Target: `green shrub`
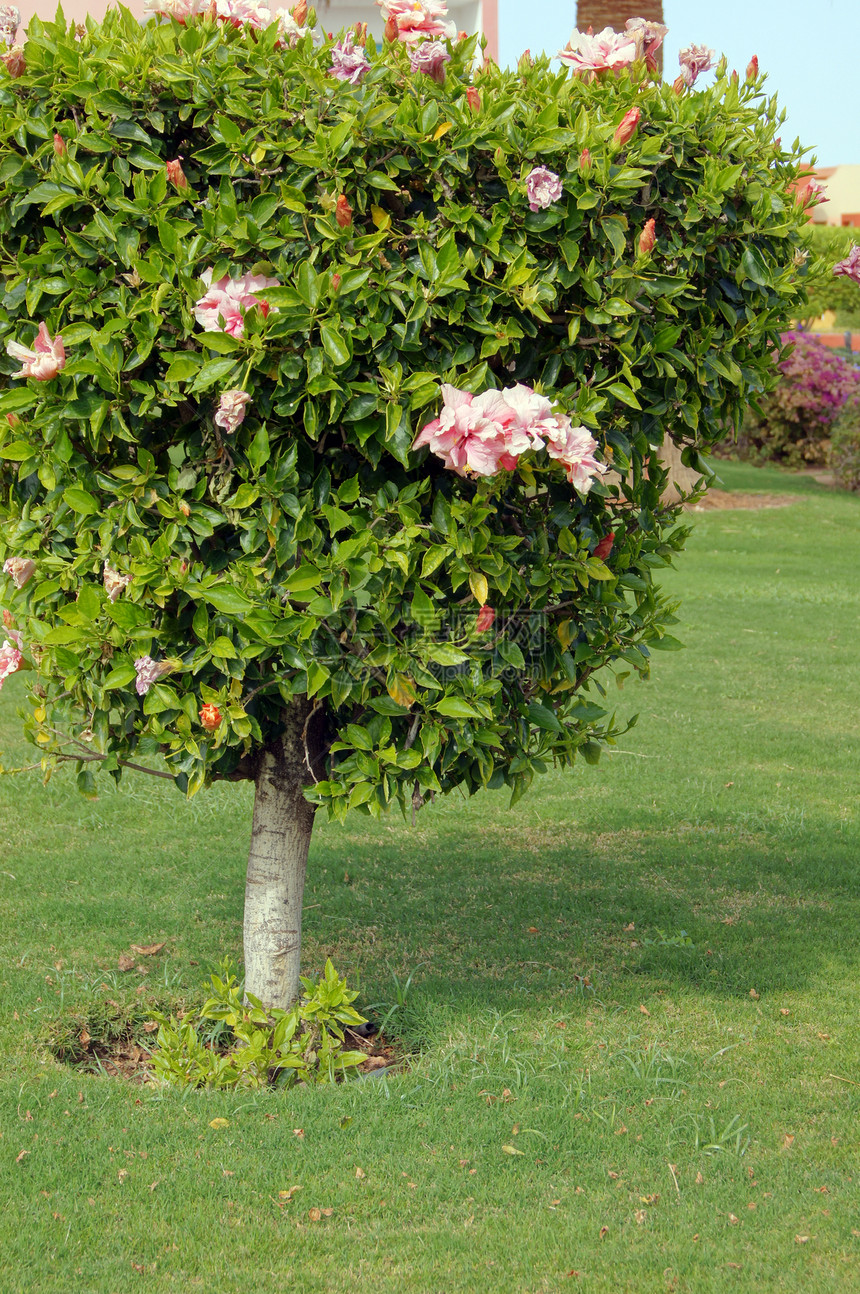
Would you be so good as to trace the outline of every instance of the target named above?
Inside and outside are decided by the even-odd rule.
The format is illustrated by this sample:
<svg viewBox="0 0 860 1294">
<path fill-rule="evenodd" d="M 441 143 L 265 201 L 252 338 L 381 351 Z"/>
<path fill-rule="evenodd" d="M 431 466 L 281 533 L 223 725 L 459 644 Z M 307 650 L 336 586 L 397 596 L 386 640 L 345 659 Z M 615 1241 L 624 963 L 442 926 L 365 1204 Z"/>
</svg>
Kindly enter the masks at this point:
<svg viewBox="0 0 860 1294">
<path fill-rule="evenodd" d="M 179 1086 L 224 1088 L 233 1087 L 262 1087 L 270 1084 L 291 1085 L 297 1082 L 332 1083 L 349 1075 L 365 1058 L 364 1052 L 344 1049 L 344 1029 L 367 1023 L 351 1004 L 359 994 L 347 988 L 329 960 L 318 984 L 302 976 L 305 991 L 301 1001 L 289 1010 L 266 1010 L 254 995 L 243 996 L 242 987 L 225 961 L 221 976 L 214 973 L 210 976 L 213 993 L 196 1014 L 188 1014 L 181 1020 L 153 1012 L 159 1026 L 152 1064 L 157 1078 Z"/>
<path fill-rule="evenodd" d="M 828 458 L 828 464 L 837 480 L 845 488 L 855 491 L 860 491 L 860 392 L 849 398 L 844 405 L 832 428 Z"/>
<path fill-rule="evenodd" d="M 850 278 L 844 276 L 834 277 L 832 271 L 834 265 L 846 256 L 857 239 L 856 231 L 846 228 L 827 226 L 810 226 L 807 233 L 808 245 L 813 258 L 808 289 L 808 300 L 801 317 L 807 320 L 816 319 L 831 309 L 836 315 L 834 329 L 860 328 L 860 286 Z"/>
<path fill-rule="evenodd" d="M 793 346 L 779 364 L 780 378 L 773 391 L 748 410 L 737 445 L 740 455 L 754 462 L 775 462 L 790 467 L 800 467 L 806 464 L 823 465 L 827 457 L 829 440 L 834 422 L 845 404 L 860 388 L 860 368 L 816 338 L 814 334 L 790 333 L 783 338 Z"/>
</svg>

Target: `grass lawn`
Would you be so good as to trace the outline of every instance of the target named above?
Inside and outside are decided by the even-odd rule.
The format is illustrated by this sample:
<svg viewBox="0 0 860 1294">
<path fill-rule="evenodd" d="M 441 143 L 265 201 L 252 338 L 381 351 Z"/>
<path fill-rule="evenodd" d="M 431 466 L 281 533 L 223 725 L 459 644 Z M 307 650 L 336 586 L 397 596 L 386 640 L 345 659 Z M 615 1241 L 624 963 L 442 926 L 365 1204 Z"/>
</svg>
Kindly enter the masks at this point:
<svg viewBox="0 0 860 1294">
<path fill-rule="evenodd" d="M 448 800 L 422 812 L 414 830 L 398 819 L 317 827 L 309 870 L 304 964 L 317 971 L 327 954 L 360 988 L 417 1055 L 405 1074 L 285 1094 L 164 1092 L 78 1072 L 55 1061 L 44 1041 L 58 1020 L 111 1001 L 199 999 L 202 977 L 226 953 L 239 957 L 250 788 L 220 786 L 187 804 L 169 786 L 132 774 L 121 793 L 83 801 L 66 775 L 0 779 L 4 846 L 0 875 L 0 1015 L 4 1061 L 0 1085 L 0 1292 L 219 1290 L 219 1294 L 461 1292 L 844 1291 L 860 1289 L 860 979 L 858 975 L 858 757 L 860 753 L 860 500 L 781 473 L 728 464 L 719 469 L 727 489 L 793 495 L 791 507 L 703 512 L 671 586 L 683 598 L 680 653 L 656 653 L 651 683 L 627 682 L 618 708 L 641 719 L 602 766 L 547 776 L 511 814 L 502 794 Z M 14 719 L 22 682 L 13 677 L 2 691 L 4 763 L 18 750 Z M 120 953 L 164 940 L 146 975 L 115 970 Z"/>
</svg>

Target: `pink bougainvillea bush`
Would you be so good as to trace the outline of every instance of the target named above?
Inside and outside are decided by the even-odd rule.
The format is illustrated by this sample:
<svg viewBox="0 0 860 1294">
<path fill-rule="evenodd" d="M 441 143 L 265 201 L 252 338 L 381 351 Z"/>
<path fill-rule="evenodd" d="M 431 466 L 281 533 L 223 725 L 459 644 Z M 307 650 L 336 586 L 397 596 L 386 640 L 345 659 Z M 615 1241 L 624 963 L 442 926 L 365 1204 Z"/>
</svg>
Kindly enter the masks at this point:
<svg viewBox="0 0 860 1294">
<path fill-rule="evenodd" d="M 696 46 L 674 86 L 653 80 L 662 26 L 635 23 L 621 39 L 573 37 L 561 67 L 525 56 L 515 72 L 485 63 L 474 38 L 460 39 L 440 0 L 381 3 L 387 38 L 377 46 L 362 27 L 328 37 L 303 2 L 286 11 L 246 0 L 162 0 L 144 27 L 122 9 L 82 28 L 35 20 L 2 57 L 0 72 L 0 337 L 5 361 L 0 393 L 0 505 L 5 687 L 29 688 L 27 728 L 44 762 L 72 760 L 86 792 L 98 773 L 150 767 L 191 795 L 215 778 L 254 779 L 261 825 L 277 801 L 307 835 L 315 804 L 337 815 L 419 805 L 433 793 L 507 786 L 515 799 L 552 763 L 593 762 L 619 729 L 607 691 L 611 670 L 647 672 L 652 651 L 672 646 L 672 613 L 654 578 L 684 544 L 676 505 L 665 501 L 659 447 L 669 437 L 694 469 L 768 381 L 780 334 L 802 297 L 801 213 L 791 197 L 800 157 L 784 148 L 758 73 L 734 75 Z"/>
<path fill-rule="evenodd" d="M 778 365 L 779 379 L 772 392 L 759 401 L 748 411 L 737 445 L 741 455 L 757 462 L 772 461 L 795 467 L 810 464 L 823 465 L 827 460 L 828 444 L 832 427 L 849 398 L 860 394 L 860 366 L 829 349 L 813 334 L 793 332 L 785 335 L 783 341 L 793 349 Z"/>
</svg>

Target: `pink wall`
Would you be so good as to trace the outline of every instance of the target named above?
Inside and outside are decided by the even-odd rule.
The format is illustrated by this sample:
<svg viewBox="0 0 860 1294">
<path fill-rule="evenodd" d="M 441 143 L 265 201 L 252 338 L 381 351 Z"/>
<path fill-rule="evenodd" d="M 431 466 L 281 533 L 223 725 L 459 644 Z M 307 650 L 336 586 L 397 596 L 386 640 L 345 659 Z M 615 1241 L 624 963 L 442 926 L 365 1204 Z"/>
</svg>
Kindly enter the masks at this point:
<svg viewBox="0 0 860 1294">
<path fill-rule="evenodd" d="M 82 22 L 89 13 L 97 19 L 101 19 L 109 5 L 109 0 L 61 0 L 64 14 L 68 21 Z M 44 20 L 53 20 L 58 5 L 53 0 L 17 0 L 17 5 L 22 15 L 22 26 L 26 27 L 32 15 L 37 14 Z M 143 15 L 144 0 L 125 0 L 126 6 L 138 17 Z"/>
</svg>

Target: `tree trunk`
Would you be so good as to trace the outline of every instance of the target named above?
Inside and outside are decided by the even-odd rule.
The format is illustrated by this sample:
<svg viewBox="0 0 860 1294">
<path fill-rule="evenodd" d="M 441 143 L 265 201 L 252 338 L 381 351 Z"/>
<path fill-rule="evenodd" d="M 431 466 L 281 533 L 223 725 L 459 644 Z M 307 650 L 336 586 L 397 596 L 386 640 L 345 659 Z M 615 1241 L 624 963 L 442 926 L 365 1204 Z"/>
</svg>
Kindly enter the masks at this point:
<svg viewBox="0 0 860 1294">
<path fill-rule="evenodd" d="M 244 923 L 245 990 L 261 999 L 265 1007 L 287 1008 L 299 993 L 302 904 L 307 860 L 315 809 L 303 796 L 302 789 L 312 778 L 308 762 L 308 731 L 311 704 L 301 701 L 286 711 L 283 737 L 261 753 L 255 777 L 255 798 L 246 885 Z"/>
</svg>

